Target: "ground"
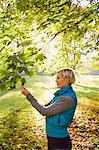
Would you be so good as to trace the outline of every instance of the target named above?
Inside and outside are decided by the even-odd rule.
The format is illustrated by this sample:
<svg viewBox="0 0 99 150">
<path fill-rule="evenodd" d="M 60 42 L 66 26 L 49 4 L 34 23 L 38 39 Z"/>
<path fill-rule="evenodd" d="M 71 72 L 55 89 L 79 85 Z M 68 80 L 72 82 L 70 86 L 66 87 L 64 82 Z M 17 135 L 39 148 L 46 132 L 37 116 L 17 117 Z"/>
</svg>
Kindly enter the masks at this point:
<svg viewBox="0 0 99 150">
<path fill-rule="evenodd" d="M 20 82 L 17 86 L 17 89 L 8 91 L 4 91 L 0 96 L 0 150 L 47 150 L 47 143 L 45 131 L 45 117 L 39 114 L 30 104 L 21 93 L 20 90 Z M 99 86 L 99 76 L 84 75 L 79 77 L 78 78 L 78 79 L 73 87 L 77 94 L 78 100 L 78 104 L 74 118 L 72 123 L 69 129 L 73 144 L 73 150 L 97 150 L 99 149 L 98 132 L 98 122 L 99 118 L 98 115 L 99 107 L 98 109 L 99 103 L 99 95 L 98 93 L 99 89 L 98 84 Z M 30 78 L 26 77 L 27 81 L 26 85 L 32 94 L 43 104 L 47 103 L 53 96 L 53 93 L 57 90 L 55 86 L 54 77 L 49 78 L 51 77 L 38 76 L 37 78 Z"/>
</svg>

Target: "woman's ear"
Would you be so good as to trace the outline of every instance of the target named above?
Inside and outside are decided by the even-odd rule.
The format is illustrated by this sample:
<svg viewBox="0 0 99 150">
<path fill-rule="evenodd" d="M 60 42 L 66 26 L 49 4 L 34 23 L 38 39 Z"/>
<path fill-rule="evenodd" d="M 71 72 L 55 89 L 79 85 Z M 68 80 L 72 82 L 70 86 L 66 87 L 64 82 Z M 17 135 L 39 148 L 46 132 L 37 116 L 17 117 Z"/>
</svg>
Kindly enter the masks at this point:
<svg viewBox="0 0 99 150">
<path fill-rule="evenodd" d="M 67 79 L 65 79 L 64 83 L 65 81 L 65 85 L 69 85 L 69 80 Z"/>
</svg>

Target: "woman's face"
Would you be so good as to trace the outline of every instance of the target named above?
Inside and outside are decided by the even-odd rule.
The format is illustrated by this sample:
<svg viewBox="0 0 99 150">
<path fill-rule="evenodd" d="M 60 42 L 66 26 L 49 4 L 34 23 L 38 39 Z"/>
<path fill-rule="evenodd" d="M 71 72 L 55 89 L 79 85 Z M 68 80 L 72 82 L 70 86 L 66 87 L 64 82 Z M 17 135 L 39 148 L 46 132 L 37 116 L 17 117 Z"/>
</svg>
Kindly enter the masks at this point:
<svg viewBox="0 0 99 150">
<path fill-rule="evenodd" d="M 69 85 L 68 81 L 66 80 L 64 80 L 64 79 L 61 72 L 60 71 L 57 75 L 56 79 L 57 87 L 60 88 L 65 87 L 63 86 Z"/>
</svg>

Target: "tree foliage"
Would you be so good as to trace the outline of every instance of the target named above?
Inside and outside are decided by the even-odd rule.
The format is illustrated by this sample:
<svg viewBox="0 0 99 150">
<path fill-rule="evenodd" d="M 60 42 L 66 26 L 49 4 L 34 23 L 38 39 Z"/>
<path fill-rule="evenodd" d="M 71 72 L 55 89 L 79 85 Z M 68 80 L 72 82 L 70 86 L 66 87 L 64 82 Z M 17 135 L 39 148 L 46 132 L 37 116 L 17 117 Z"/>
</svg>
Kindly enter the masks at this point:
<svg viewBox="0 0 99 150">
<path fill-rule="evenodd" d="M 58 37 L 57 46 L 60 45 L 57 57 L 53 60 L 59 60 L 59 62 L 57 61 L 58 67 L 62 67 L 64 63 L 75 69 L 77 65 L 78 65 L 80 61 L 81 55 L 85 55 L 95 50 L 97 51 L 97 47 L 98 25 L 97 26 L 98 18 L 97 13 L 98 2 L 94 0 L 86 1 L 88 2 L 86 6 L 81 6 L 81 1 L 77 1 L 75 4 L 72 0 L 60 0 L 62 1 L 54 0 L 18 0 L 20 1 L 14 0 L 0 0 L 0 17 L 1 15 L 0 24 L 0 35 L 1 33 L 0 45 L 1 49 L 0 50 L 0 89 L 8 88 L 20 80 L 24 80 L 22 74 L 24 73 L 28 75 L 35 74 L 35 70 L 37 70 L 41 64 L 43 64 L 46 57 L 46 48 L 48 44 L 53 41 Z M 41 42 L 36 40 L 38 36 L 41 36 Z M 42 42 L 44 43 L 42 46 Z M 38 45 L 39 42 L 39 47 Z M 40 67 L 43 68 L 45 67 Z"/>
</svg>

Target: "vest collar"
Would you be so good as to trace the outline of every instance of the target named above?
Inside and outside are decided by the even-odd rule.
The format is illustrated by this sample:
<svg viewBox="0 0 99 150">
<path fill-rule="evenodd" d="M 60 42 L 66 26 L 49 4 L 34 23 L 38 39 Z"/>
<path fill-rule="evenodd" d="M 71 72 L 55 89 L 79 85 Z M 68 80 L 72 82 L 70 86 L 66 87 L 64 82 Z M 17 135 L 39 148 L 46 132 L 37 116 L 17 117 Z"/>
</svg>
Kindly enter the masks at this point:
<svg viewBox="0 0 99 150">
<path fill-rule="evenodd" d="M 54 93 L 55 97 L 57 95 L 61 95 L 66 92 L 67 92 L 71 89 L 72 89 L 71 85 L 67 85 L 69 86 L 64 86 L 64 87 L 58 90 Z"/>
</svg>

